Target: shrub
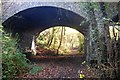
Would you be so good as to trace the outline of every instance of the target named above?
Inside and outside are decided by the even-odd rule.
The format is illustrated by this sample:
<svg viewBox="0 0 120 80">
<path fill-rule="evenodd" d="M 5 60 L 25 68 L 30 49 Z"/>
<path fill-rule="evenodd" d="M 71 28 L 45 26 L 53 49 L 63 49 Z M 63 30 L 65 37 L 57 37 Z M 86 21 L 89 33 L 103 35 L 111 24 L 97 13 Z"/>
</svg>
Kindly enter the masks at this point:
<svg viewBox="0 0 120 80">
<path fill-rule="evenodd" d="M 1 77 L 6 78 L 12 78 L 10 77 L 14 78 L 14 77 L 19 75 L 20 74 L 28 72 L 29 68 L 28 69 L 29 65 L 27 62 L 27 60 L 24 54 L 23 54 L 17 49 L 16 44 L 17 43 L 16 40 L 15 40 L 11 38 L 11 34 L 5 33 L 3 30 L 3 35 L 1 36 L 0 37 L 2 37 L 1 44 L 2 42 L 2 70 L 3 76 Z"/>
<path fill-rule="evenodd" d="M 26 73 L 34 74 L 43 69 L 42 67 L 33 65 L 27 62 L 31 62 L 26 58 L 26 55 L 21 52 L 20 51 L 17 47 L 17 40 L 16 40 L 12 38 L 10 33 L 5 33 L 2 29 L 2 27 L 0 27 L 0 31 L 2 34 L 2 36 L 0 36 L 0 42 L 2 45 L 2 75 L 3 73 L 2 78 L 8 78 L 6 79 L 11 78 L 19 77 L 19 75 Z M 1 54 L 0 56 L 1 58 Z"/>
</svg>

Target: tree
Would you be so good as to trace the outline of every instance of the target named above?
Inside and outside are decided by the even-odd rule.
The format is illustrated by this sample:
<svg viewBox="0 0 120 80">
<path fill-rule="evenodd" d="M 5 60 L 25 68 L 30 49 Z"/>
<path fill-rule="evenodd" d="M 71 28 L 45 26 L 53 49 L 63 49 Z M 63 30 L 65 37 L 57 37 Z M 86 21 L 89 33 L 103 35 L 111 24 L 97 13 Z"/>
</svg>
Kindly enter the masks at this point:
<svg viewBox="0 0 120 80">
<path fill-rule="evenodd" d="M 99 4 L 100 10 L 99 8 L 100 13 L 101 13 L 103 14 L 99 17 L 103 18 L 100 20 L 102 21 L 98 21 L 99 25 L 100 23 L 99 27 L 102 29 L 99 29 L 100 33 L 100 38 L 102 45 L 101 43 L 102 48 L 101 46 L 102 54 L 102 64 L 101 64 L 104 69 L 106 66 L 107 66 L 109 66 L 105 64 L 107 64 L 111 65 L 107 68 L 106 69 L 106 70 L 103 69 L 104 75 L 103 77 L 108 77 L 117 78 L 116 75 L 118 74 L 117 65 L 117 59 L 118 55 L 117 44 L 116 46 L 117 42 L 116 40 L 117 36 L 113 27 L 113 34 L 114 38 L 112 40 L 110 37 L 109 29 L 109 25 L 108 21 L 107 24 L 105 20 L 109 18 L 106 6 L 107 3 L 101 2 Z M 109 75 L 106 71 L 107 70 L 109 71 Z M 111 5 L 109 4 L 108 4 L 109 6 Z M 104 66 L 102 65 L 106 65 Z M 112 66 L 112 70 L 111 68 Z M 110 13 L 109 14 L 110 16 Z"/>
<path fill-rule="evenodd" d="M 102 28 L 100 32 L 100 39 L 102 42 L 102 48 L 101 46 L 102 50 L 102 52 L 103 60 L 102 58 L 103 62 L 106 62 L 107 61 L 107 57 L 110 56 L 111 52 L 110 38 L 109 28 L 108 24 L 105 23 L 104 18 L 107 18 L 106 7 L 104 2 L 100 2 L 99 4 L 100 8 L 100 12 L 102 13 L 101 18 L 102 16 L 101 22 L 102 20 L 102 26 L 101 24 Z"/>
<path fill-rule="evenodd" d="M 84 4 L 86 11 L 87 14 L 86 15 L 90 24 L 89 26 L 88 33 L 89 34 L 87 34 L 89 38 L 88 43 L 89 48 L 87 49 L 89 49 L 87 53 L 87 61 L 90 62 L 92 60 L 97 60 L 100 64 L 101 58 L 100 54 L 101 56 L 99 49 L 100 48 L 99 45 L 99 33 L 97 23 L 95 14 L 95 10 L 93 9 L 95 9 L 93 5 L 96 5 L 96 3 L 85 3 L 85 6 Z"/>
<path fill-rule="evenodd" d="M 64 27 L 62 26 L 61 34 L 60 41 L 57 51 L 57 55 L 61 46 L 63 37 Z"/>
<path fill-rule="evenodd" d="M 47 45 L 48 49 L 51 45 L 54 37 L 55 28 L 53 26 L 52 30 L 52 34 L 50 35 L 49 36 Z"/>
</svg>

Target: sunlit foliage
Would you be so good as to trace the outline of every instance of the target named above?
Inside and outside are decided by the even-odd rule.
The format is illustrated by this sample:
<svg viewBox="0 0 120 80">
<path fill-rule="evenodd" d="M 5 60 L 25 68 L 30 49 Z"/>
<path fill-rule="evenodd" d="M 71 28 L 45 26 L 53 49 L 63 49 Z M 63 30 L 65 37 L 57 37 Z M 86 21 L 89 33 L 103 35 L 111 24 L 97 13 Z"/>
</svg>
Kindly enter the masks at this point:
<svg viewBox="0 0 120 80">
<path fill-rule="evenodd" d="M 59 50 L 59 54 L 70 54 L 72 49 L 76 48 L 78 50 L 78 54 L 80 52 L 83 52 L 84 41 L 84 37 L 83 34 L 82 34 L 76 30 L 68 27 L 64 27 L 64 30 L 62 34 L 62 43 Z M 56 27 L 55 27 L 44 30 L 46 31 L 41 32 L 36 41 L 38 46 L 44 47 L 56 50 L 58 47 L 60 43 L 61 35 L 61 33 L 62 27 L 60 26 Z"/>
<path fill-rule="evenodd" d="M 113 38 L 116 36 L 116 37 L 118 41 L 118 37 L 119 31 L 118 30 L 118 26 L 109 26 L 110 37 Z"/>
</svg>

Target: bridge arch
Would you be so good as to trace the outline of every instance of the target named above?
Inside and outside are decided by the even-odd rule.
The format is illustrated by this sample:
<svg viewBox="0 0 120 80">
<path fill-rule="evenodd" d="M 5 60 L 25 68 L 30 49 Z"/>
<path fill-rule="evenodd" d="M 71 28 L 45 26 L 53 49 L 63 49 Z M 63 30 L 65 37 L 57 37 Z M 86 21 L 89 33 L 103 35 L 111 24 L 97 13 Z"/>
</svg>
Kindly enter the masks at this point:
<svg viewBox="0 0 120 80">
<path fill-rule="evenodd" d="M 31 44 L 32 40 L 32 37 L 36 35 L 38 35 L 39 32 L 43 32 L 42 31 L 51 27 L 60 26 L 65 26 L 76 29 L 77 30 L 82 33 L 85 37 L 87 37 L 88 29 L 88 25 L 89 25 L 86 21 L 86 19 L 78 14 L 76 14 L 76 13 L 69 10 L 57 7 L 47 6 L 38 6 L 40 7 L 35 7 L 26 9 L 15 14 L 2 23 L 2 24 L 6 30 L 6 31 L 14 33 L 13 34 L 13 35 L 17 33 L 18 33 L 20 41 L 18 43 L 20 46 L 20 50 L 21 48 L 24 52 L 26 49 L 30 49 Z"/>
</svg>

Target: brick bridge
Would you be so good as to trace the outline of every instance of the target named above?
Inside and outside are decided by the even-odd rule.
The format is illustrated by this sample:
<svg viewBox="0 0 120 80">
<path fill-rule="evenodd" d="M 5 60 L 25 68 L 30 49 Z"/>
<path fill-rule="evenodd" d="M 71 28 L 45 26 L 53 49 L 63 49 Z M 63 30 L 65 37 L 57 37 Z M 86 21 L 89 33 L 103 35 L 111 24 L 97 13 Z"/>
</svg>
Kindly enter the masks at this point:
<svg viewBox="0 0 120 80">
<path fill-rule="evenodd" d="M 89 35 L 87 35 L 89 31 L 89 24 L 87 21 L 86 13 L 85 13 L 83 9 L 80 5 L 80 2 L 24 2 L 24 0 L 22 1 L 15 1 L 13 2 L 10 0 L 6 1 L 7 2 L 3 1 L 2 4 L 2 24 L 6 30 L 12 32 L 13 34 L 18 33 L 20 40 L 18 43 L 20 46 L 20 50 L 21 48 L 24 52 L 25 49 L 30 49 L 31 41 L 32 43 L 32 38 L 33 36 L 37 36 L 38 34 L 39 33 L 48 28 L 56 26 L 67 26 L 73 28 L 77 30 L 83 34 L 85 38 L 85 47 L 84 49 L 86 54 L 89 55 L 89 47 L 87 46 L 89 43 Z"/>
</svg>

